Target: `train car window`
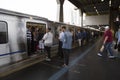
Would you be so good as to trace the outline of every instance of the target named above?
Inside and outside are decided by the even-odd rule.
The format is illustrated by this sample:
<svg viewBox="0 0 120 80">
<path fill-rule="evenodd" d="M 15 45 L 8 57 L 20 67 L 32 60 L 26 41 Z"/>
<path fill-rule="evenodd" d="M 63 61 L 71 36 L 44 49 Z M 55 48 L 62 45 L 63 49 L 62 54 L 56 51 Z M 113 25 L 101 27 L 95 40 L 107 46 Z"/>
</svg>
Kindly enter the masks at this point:
<svg viewBox="0 0 120 80">
<path fill-rule="evenodd" d="M 7 23 L 2 21 L 0 21 L 0 44 L 3 44 L 8 42 L 8 34 Z"/>
</svg>

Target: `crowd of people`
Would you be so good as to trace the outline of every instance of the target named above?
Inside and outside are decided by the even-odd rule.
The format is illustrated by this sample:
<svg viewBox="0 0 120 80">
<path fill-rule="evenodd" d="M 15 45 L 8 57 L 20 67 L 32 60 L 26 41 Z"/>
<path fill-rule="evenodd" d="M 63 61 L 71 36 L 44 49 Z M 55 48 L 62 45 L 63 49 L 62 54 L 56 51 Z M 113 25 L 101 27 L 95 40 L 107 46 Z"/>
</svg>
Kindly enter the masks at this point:
<svg viewBox="0 0 120 80">
<path fill-rule="evenodd" d="M 46 51 L 47 54 L 46 55 L 46 61 L 51 61 L 51 49 L 53 42 L 53 33 L 51 32 L 51 28 L 46 28 L 46 33 L 42 33 L 41 29 L 33 28 L 27 28 L 27 41 L 28 51 L 28 55 L 32 55 L 30 54 L 36 52 L 36 50 L 39 49 L 35 46 L 39 46 L 37 47 L 42 48 Z M 72 31 L 70 30 L 66 30 L 66 28 L 64 25 L 61 29 L 61 31 L 59 35 L 59 52 L 61 55 L 63 59 L 64 56 L 64 66 L 67 66 L 69 62 L 69 54 L 70 50 L 72 47 L 72 39 L 73 33 L 69 31 Z M 44 44 L 41 44 L 42 43 Z"/>
<path fill-rule="evenodd" d="M 59 33 L 58 38 L 57 36 L 59 42 L 58 51 L 57 55 L 63 59 L 64 59 L 64 63 L 63 66 L 68 66 L 69 64 L 69 58 L 70 52 L 72 48 L 72 45 L 75 39 L 76 43 L 77 42 L 79 47 L 84 46 L 84 45 L 90 43 L 88 42 L 93 41 L 100 35 L 99 32 L 92 31 L 88 31 L 84 29 L 78 28 L 77 31 L 74 32 L 72 29 L 66 28 L 66 26 L 62 26 L 59 30 Z M 46 28 L 46 32 L 42 31 L 42 29 L 40 28 L 28 27 L 27 30 L 27 41 L 28 51 L 28 55 L 32 55 L 34 53 L 39 49 L 42 51 L 40 52 L 45 52 L 45 50 L 47 54 L 46 55 L 46 61 L 51 61 L 51 48 L 53 44 L 53 33 L 51 32 L 51 28 Z M 108 27 L 105 29 L 104 36 L 103 44 L 98 54 L 98 56 L 103 56 L 105 50 L 106 51 L 109 53 L 109 58 L 114 58 L 114 56 L 113 52 L 111 48 L 113 40 L 112 32 L 111 31 L 109 27 Z M 120 28 L 119 28 L 115 35 L 116 37 L 116 42 L 118 51 L 120 51 Z"/>
<path fill-rule="evenodd" d="M 38 45 L 40 40 L 42 40 L 43 36 L 44 36 L 44 32 L 41 28 L 29 27 L 27 29 L 27 48 L 28 56 L 32 56 L 31 55 L 36 53 Z"/>
<path fill-rule="evenodd" d="M 94 41 L 98 36 L 99 38 L 99 32 L 91 31 L 85 30 L 81 30 L 83 29 L 78 28 L 76 33 L 75 34 L 76 41 L 78 41 L 79 46 L 82 46 L 89 43 L 90 41 Z"/>
</svg>

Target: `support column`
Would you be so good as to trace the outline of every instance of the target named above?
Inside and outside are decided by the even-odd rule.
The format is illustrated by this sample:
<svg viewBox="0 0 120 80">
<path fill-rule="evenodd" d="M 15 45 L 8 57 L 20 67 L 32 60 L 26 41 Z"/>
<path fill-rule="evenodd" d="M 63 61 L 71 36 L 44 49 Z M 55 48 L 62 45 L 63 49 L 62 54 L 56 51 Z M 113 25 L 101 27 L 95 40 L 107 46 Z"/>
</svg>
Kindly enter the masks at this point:
<svg viewBox="0 0 120 80">
<path fill-rule="evenodd" d="M 58 10 L 57 15 L 58 13 L 57 17 L 57 21 L 61 22 L 65 22 L 64 21 L 63 9 L 63 5 L 65 0 L 57 0 Z"/>
<path fill-rule="evenodd" d="M 114 28 L 113 25 L 114 27 L 113 21 L 114 23 L 114 19 L 113 16 L 114 12 L 112 8 L 113 7 L 110 7 L 109 12 L 109 24 L 110 28 L 114 29 L 112 28 Z"/>
<path fill-rule="evenodd" d="M 110 7 L 109 20 L 109 24 L 111 28 L 115 31 L 118 29 L 118 25 L 116 23 L 116 19 L 119 14 L 119 7 L 116 8 Z"/>
<path fill-rule="evenodd" d="M 81 27 L 83 27 L 83 11 L 81 9 Z"/>
<path fill-rule="evenodd" d="M 119 14 L 119 6 L 113 7 L 114 6 L 110 6 L 109 11 L 109 24 L 112 30 L 113 29 L 116 33 L 116 31 L 118 28 L 118 27 L 115 22 L 116 22 L 116 19 Z M 113 0 L 111 0 L 111 3 L 113 3 Z"/>
<path fill-rule="evenodd" d="M 79 14 L 80 18 L 80 26 L 83 27 L 83 12 L 80 8 L 79 10 Z"/>
</svg>

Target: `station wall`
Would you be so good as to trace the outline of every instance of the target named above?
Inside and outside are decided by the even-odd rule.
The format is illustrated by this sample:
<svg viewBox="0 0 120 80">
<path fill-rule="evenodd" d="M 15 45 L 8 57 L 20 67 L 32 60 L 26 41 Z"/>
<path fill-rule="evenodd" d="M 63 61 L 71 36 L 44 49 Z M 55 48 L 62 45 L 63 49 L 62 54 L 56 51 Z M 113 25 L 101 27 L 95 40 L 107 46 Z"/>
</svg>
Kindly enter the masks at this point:
<svg viewBox="0 0 120 80">
<path fill-rule="evenodd" d="M 85 21 L 84 19 L 84 24 L 87 25 L 108 25 L 109 23 L 109 15 L 97 15 L 95 16 L 86 16 Z"/>
</svg>

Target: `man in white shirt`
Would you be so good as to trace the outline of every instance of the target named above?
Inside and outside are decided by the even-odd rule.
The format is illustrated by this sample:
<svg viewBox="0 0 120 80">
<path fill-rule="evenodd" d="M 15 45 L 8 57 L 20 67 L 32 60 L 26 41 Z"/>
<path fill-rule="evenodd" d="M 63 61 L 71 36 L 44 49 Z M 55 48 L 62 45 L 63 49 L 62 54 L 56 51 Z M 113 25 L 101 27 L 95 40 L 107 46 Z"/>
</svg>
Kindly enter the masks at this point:
<svg viewBox="0 0 120 80">
<path fill-rule="evenodd" d="M 47 52 L 46 62 L 47 61 L 51 61 L 50 57 L 51 59 L 51 51 L 50 50 L 53 43 L 53 34 L 51 32 L 51 28 L 47 28 L 46 31 L 46 33 L 43 37 L 45 48 L 45 49 Z"/>
</svg>

